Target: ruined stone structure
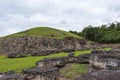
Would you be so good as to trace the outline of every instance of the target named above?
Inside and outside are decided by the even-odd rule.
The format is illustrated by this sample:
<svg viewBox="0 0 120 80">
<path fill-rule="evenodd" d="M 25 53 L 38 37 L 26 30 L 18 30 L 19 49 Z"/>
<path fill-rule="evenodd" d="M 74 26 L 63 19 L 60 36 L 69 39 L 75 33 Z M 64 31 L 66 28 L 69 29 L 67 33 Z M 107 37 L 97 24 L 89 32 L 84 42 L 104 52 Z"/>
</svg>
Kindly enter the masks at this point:
<svg viewBox="0 0 120 80">
<path fill-rule="evenodd" d="M 23 71 L 23 75 L 24 79 L 29 80 L 58 80 L 59 78 L 59 69 L 54 67 L 44 68 L 40 68 L 36 67 L 38 68 L 24 69 Z"/>
<path fill-rule="evenodd" d="M 76 79 L 74 80 L 120 80 L 120 75 L 119 77 L 120 73 L 120 49 L 113 49 L 108 51 L 102 50 L 96 50 L 92 51 L 91 55 L 90 56 L 90 60 L 89 60 L 91 67 L 90 71 L 87 73 L 82 75 Z"/>
<path fill-rule="evenodd" d="M 117 71 L 113 70 L 100 70 L 96 71 L 90 72 L 89 73 L 81 75 L 81 76 L 74 80 L 120 80 L 120 70 L 115 70 Z"/>
<path fill-rule="evenodd" d="M 36 66 L 33 68 L 28 69 L 24 69 L 22 72 L 22 74 L 17 74 L 11 71 L 9 72 L 2 73 L 0 76 L 0 80 L 60 80 L 59 74 L 60 76 L 59 70 L 60 68 L 65 66 L 66 64 L 71 63 L 78 63 L 78 65 L 81 60 L 85 62 L 86 60 L 87 58 L 88 60 L 88 55 L 81 55 L 77 57 L 75 57 L 73 52 L 69 52 L 71 53 L 69 55 L 65 57 L 53 58 L 48 58 L 41 60 L 37 62 L 36 61 Z"/>
<path fill-rule="evenodd" d="M 76 57 L 76 62 L 80 64 L 88 64 L 89 62 L 90 54 L 82 54 L 84 55 L 80 55 Z"/>
<path fill-rule="evenodd" d="M 21 76 L 20 78 L 20 74 L 13 73 L 15 72 L 13 71 L 7 71 L 9 72 L 0 73 L 0 80 L 24 80 Z"/>
<path fill-rule="evenodd" d="M 1 73 L 0 76 L 0 80 L 59 80 L 59 69 L 55 67 L 44 68 L 40 68 L 36 67 L 35 68 L 25 69 L 22 71 L 22 74 L 11 73 L 9 72 Z"/>
<path fill-rule="evenodd" d="M 64 39 L 54 39 L 42 37 L 26 36 L 24 37 L 9 38 L 5 38 L 1 39 L 0 44 L 0 53 L 3 53 L 8 55 L 8 57 L 24 57 L 28 55 L 46 55 L 57 52 L 66 52 L 66 51 L 70 52 L 76 50 L 82 50 L 86 49 L 95 48 L 97 47 L 96 43 L 93 43 L 83 39 L 79 39 L 70 37 L 68 37 Z"/>
<path fill-rule="evenodd" d="M 53 58 L 48 58 L 41 60 L 36 63 L 36 67 L 41 67 L 39 68 L 45 67 L 43 68 L 48 67 L 59 67 L 57 68 L 62 67 L 64 67 L 66 64 L 71 63 L 85 64 L 88 64 L 89 62 L 89 58 L 90 54 L 86 54 L 75 57 L 73 52 L 71 56 L 71 52 L 69 55 L 65 57 Z"/>
<path fill-rule="evenodd" d="M 91 66 L 95 67 L 93 68 L 102 69 L 111 69 L 109 70 L 114 69 L 120 69 L 120 50 L 116 49 L 112 49 L 114 50 L 104 51 L 99 51 L 101 50 L 92 52 L 91 56 L 90 57 L 90 62 Z"/>
<path fill-rule="evenodd" d="M 68 63 L 66 61 L 69 59 L 66 57 L 62 57 L 60 58 L 50 58 L 41 60 L 36 63 L 36 66 L 41 68 L 44 67 L 44 68 L 47 67 L 63 67 Z"/>
<path fill-rule="evenodd" d="M 0 74 L 0 80 L 60 80 L 60 76 L 59 71 L 60 68 L 65 66 L 66 64 L 71 63 L 85 64 L 90 62 L 91 68 L 89 72 L 85 74 L 79 75 L 81 76 L 75 79 L 76 80 L 120 80 L 120 50 L 118 49 L 113 49 L 108 51 L 102 50 L 95 50 L 90 53 L 92 54 L 86 54 L 75 57 L 74 55 L 75 54 L 71 52 L 68 56 L 64 57 L 54 58 L 48 58 L 41 60 L 37 62 L 35 67 L 34 68 L 26 69 L 23 70 L 21 75 L 13 73 L 14 72 L 3 73 L 5 74 Z"/>
</svg>

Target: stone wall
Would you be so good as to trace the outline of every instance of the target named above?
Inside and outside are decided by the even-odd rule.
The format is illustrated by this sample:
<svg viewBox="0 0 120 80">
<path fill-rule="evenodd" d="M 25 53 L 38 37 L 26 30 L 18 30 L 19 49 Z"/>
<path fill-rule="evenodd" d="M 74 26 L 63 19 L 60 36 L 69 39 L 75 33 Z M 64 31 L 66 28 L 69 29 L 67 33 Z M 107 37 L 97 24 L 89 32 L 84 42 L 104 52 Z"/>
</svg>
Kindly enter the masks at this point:
<svg viewBox="0 0 120 80">
<path fill-rule="evenodd" d="M 22 57 L 26 56 L 30 54 L 31 55 L 45 55 L 57 52 L 66 52 L 66 51 L 70 52 L 76 50 L 81 50 L 93 48 L 96 48 L 96 44 L 83 39 L 78 39 L 70 37 L 66 38 L 62 40 L 63 39 L 55 39 L 40 37 L 33 37 L 28 36 L 24 37 L 10 38 L 5 38 L 1 39 L 0 44 L 0 53 L 4 53 L 8 55 L 8 57 L 17 57 L 21 56 Z"/>
<path fill-rule="evenodd" d="M 85 74 L 81 75 L 76 79 L 74 80 L 120 80 L 120 75 L 119 77 L 120 73 L 120 49 L 113 49 L 108 51 L 102 50 L 96 50 L 92 51 L 92 54 L 91 52 L 89 63 L 90 61 L 91 68 L 89 72 Z"/>
<path fill-rule="evenodd" d="M 90 72 L 86 74 L 81 75 L 81 76 L 74 80 L 120 80 L 120 70 L 115 70 L 117 71 L 111 70 L 99 70 L 101 71 L 96 71 Z"/>
<path fill-rule="evenodd" d="M 40 68 L 36 67 L 38 68 L 25 69 L 23 70 L 23 74 L 22 74 L 24 78 L 24 79 L 31 80 L 58 80 L 59 76 L 59 69 L 54 67 L 44 68 Z"/>
<path fill-rule="evenodd" d="M 18 74 L 13 71 L 10 71 L 6 72 L 0 73 L 0 80 L 25 80 L 19 75 L 21 74 Z"/>
<path fill-rule="evenodd" d="M 82 58 L 83 60 L 81 61 L 85 61 L 83 62 L 87 61 L 85 59 L 89 60 L 88 59 L 88 55 L 81 55 L 77 57 L 75 57 L 73 52 L 71 52 L 68 56 L 64 57 L 52 58 L 48 58 L 41 60 L 37 62 L 36 61 L 36 66 L 34 68 L 24 69 L 22 72 L 22 74 L 17 74 L 12 71 L 3 73 L 0 74 L 0 80 L 61 80 L 60 78 L 60 74 L 59 70 L 67 64 L 70 63 L 77 63 L 79 64 L 81 60 Z"/>
<path fill-rule="evenodd" d="M 37 62 L 36 63 L 36 67 L 42 68 L 45 67 L 43 68 L 50 67 L 59 67 L 57 68 L 61 67 L 64 67 L 66 64 L 71 63 L 85 64 L 89 64 L 89 58 L 90 54 L 86 54 L 75 57 L 73 52 L 71 57 L 71 52 L 69 55 L 65 57 L 53 58 L 48 58 L 41 60 Z"/>
<path fill-rule="evenodd" d="M 42 68 L 40 67 L 45 67 L 43 68 L 48 67 L 63 67 L 68 63 L 65 61 L 68 61 L 68 58 L 66 57 L 63 57 L 59 58 L 50 58 L 41 60 L 36 63 L 36 66 Z"/>
<path fill-rule="evenodd" d="M 109 70 L 114 69 L 120 69 L 120 50 L 118 49 L 112 49 L 114 50 L 104 51 L 105 50 L 101 51 L 100 50 L 92 52 L 91 56 L 90 57 L 90 62 L 91 66 L 92 66 L 97 69 L 111 69 Z"/>
<path fill-rule="evenodd" d="M 25 69 L 22 71 L 22 74 L 12 73 L 14 72 L 11 73 L 10 71 L 2 73 L 0 73 L 0 80 L 59 80 L 59 69 L 55 67 L 44 68 L 40 68 L 36 67 L 35 68 Z"/>
</svg>

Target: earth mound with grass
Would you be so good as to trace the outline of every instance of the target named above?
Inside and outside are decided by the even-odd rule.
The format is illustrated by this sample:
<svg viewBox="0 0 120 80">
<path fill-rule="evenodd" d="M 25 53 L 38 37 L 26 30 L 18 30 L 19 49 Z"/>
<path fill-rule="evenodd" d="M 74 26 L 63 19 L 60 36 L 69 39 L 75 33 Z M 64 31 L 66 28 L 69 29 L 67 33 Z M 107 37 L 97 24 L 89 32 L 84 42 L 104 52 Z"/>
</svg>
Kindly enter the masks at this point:
<svg viewBox="0 0 120 80">
<path fill-rule="evenodd" d="M 84 39 L 74 34 L 60 30 L 46 27 L 39 27 L 31 29 L 21 32 L 17 33 L 3 37 L 0 41 L 0 53 L 3 53 L 7 55 L 12 58 L 15 57 L 22 57 L 30 55 L 36 56 L 41 55 L 46 55 L 58 52 L 70 52 L 78 50 L 83 50 L 87 49 L 96 48 L 96 43 L 91 42 Z"/>
<path fill-rule="evenodd" d="M 72 33 L 61 30 L 48 27 L 37 27 L 35 28 L 34 28 L 20 32 L 6 36 L 4 37 L 9 37 L 9 38 L 13 37 L 17 37 L 30 36 L 44 37 L 58 39 L 62 39 L 66 37 L 70 37 L 79 38 L 83 38 L 77 35 L 73 34 Z"/>
</svg>

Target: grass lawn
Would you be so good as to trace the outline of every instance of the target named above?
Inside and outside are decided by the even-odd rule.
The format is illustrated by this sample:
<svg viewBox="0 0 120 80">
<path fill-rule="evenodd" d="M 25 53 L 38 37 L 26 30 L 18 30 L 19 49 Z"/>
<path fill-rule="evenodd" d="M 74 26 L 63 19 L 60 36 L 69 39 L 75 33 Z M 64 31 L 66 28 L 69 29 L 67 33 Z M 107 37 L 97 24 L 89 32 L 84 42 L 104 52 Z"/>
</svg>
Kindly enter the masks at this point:
<svg viewBox="0 0 120 80">
<path fill-rule="evenodd" d="M 69 53 L 62 52 L 60 53 L 58 53 L 45 56 L 30 56 L 22 58 L 8 58 L 5 56 L 0 56 L 0 72 L 5 72 L 6 71 L 13 70 L 17 72 L 21 72 L 23 70 L 21 69 L 29 68 L 35 66 L 35 64 L 36 62 L 45 58 L 60 57 L 69 55 L 67 54 Z M 86 54 L 91 52 L 91 50 L 85 50 L 83 51 L 77 51 L 75 52 L 75 56 L 81 55 L 82 54 Z M 109 48 L 105 48 L 105 50 L 109 50 Z"/>
</svg>

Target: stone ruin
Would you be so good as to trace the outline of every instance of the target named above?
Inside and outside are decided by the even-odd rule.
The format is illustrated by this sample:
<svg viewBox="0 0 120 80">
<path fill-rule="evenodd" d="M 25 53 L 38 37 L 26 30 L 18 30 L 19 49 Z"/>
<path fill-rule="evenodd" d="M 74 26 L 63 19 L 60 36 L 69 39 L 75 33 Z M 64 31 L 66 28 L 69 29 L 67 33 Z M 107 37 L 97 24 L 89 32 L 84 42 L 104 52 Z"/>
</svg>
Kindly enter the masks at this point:
<svg viewBox="0 0 120 80">
<path fill-rule="evenodd" d="M 0 76 L 0 80 L 60 80 L 60 75 L 59 70 L 60 68 L 65 66 L 66 64 L 71 63 L 86 64 L 90 63 L 91 68 L 90 69 L 88 73 L 80 75 L 79 77 L 74 80 L 120 80 L 120 50 L 118 49 L 113 49 L 108 51 L 102 50 L 94 50 L 90 53 L 92 54 L 86 54 L 75 57 L 77 56 L 74 56 L 74 53 L 71 52 L 68 56 L 64 57 L 54 58 L 48 58 L 41 60 L 37 62 L 35 67 L 34 68 L 24 69 L 22 72 L 22 74 L 18 74 L 11 72 L 5 73 L 1 73 Z"/>
<path fill-rule="evenodd" d="M 88 73 L 80 75 L 81 76 L 75 79 L 76 80 L 120 80 L 120 50 L 118 49 L 113 49 L 108 51 L 102 50 L 94 50 L 90 53 L 92 54 L 87 54 L 76 56 L 75 57 L 73 52 L 72 52 L 67 56 L 66 57 L 52 58 L 48 58 L 41 60 L 37 62 L 36 61 L 36 66 L 34 68 L 24 69 L 22 72 L 22 74 L 18 74 L 9 72 L 9 75 L 8 73 L 0 74 L 0 80 L 60 80 L 60 76 L 59 69 L 69 63 L 87 64 L 88 64 L 89 62 L 91 67 Z"/>
<path fill-rule="evenodd" d="M 1 74 L 0 76 L 0 80 L 60 80 L 60 76 L 59 78 L 60 75 L 59 70 L 60 68 L 65 66 L 66 64 L 71 63 L 75 63 L 82 64 L 83 62 L 87 63 L 85 62 L 89 63 L 88 62 L 89 55 L 82 55 L 75 57 L 73 52 L 69 52 L 71 53 L 69 55 L 65 57 L 53 58 L 48 58 L 41 60 L 37 62 L 36 61 L 36 66 L 34 68 L 24 69 L 22 72 L 22 74 L 17 74 L 13 72 L 8 72 L 5 74 Z"/>
<path fill-rule="evenodd" d="M 59 69 L 54 67 L 45 68 L 41 68 L 35 67 L 37 68 L 25 69 L 24 69 L 22 74 L 23 74 L 24 79 L 29 80 L 58 80 L 59 78 Z"/>
<path fill-rule="evenodd" d="M 66 57 L 63 57 L 59 58 L 50 58 L 41 60 L 36 63 L 36 66 L 41 68 L 44 67 L 44 68 L 47 67 L 64 67 L 66 64 L 66 62 L 68 58 Z"/>
<path fill-rule="evenodd" d="M 0 73 L 0 80 L 24 80 L 21 76 L 20 78 L 20 74 L 17 74 L 13 71 L 7 71 L 9 72 Z"/>
<path fill-rule="evenodd" d="M 0 80 L 59 80 L 59 69 L 55 67 L 44 68 L 40 68 L 36 67 L 35 68 L 25 69 L 22 71 L 22 74 L 12 73 L 6 72 L 8 73 L 4 72 L 6 73 L 1 73 L 0 76 Z"/>
<path fill-rule="evenodd" d="M 102 50 L 96 50 L 92 51 L 90 56 L 89 60 L 91 67 L 91 68 L 88 73 L 82 75 L 76 79 L 74 80 L 120 80 L 120 49 L 113 49 L 108 51 Z"/>
<path fill-rule="evenodd" d="M 71 52 L 68 56 L 64 57 L 54 58 L 48 58 L 41 60 L 36 63 L 36 66 L 41 68 L 42 67 L 59 67 L 57 68 L 62 67 L 63 67 L 68 63 L 75 63 L 76 61 L 76 57 L 74 57 L 74 53 Z"/>
<path fill-rule="evenodd" d="M 95 71 L 89 72 L 86 74 L 81 75 L 81 76 L 74 80 L 120 80 L 120 70 L 97 70 L 99 71 Z"/>
<path fill-rule="evenodd" d="M 105 50 L 101 51 L 99 50 L 96 52 L 92 52 L 91 56 L 90 57 L 90 62 L 91 66 L 95 67 L 93 68 L 102 69 L 111 69 L 109 70 L 114 69 L 120 69 L 120 50 L 116 49 L 112 49 L 114 50 L 104 51 Z"/>
<path fill-rule="evenodd" d="M 88 54 L 80 55 L 76 57 L 76 55 L 75 57 L 73 52 L 71 52 L 68 56 L 64 57 L 54 58 L 48 58 L 41 60 L 36 63 L 36 67 L 41 67 L 39 68 L 44 67 L 44 68 L 47 67 L 59 67 L 57 68 L 63 67 L 67 64 L 69 63 L 73 63 L 84 64 L 88 64 L 89 62 L 89 56 L 91 55 Z"/>
<path fill-rule="evenodd" d="M 89 60 L 90 54 L 82 54 L 84 55 L 80 55 L 76 57 L 76 62 L 80 64 L 89 64 Z"/>
<path fill-rule="evenodd" d="M 23 37 L 7 38 L 2 38 L 0 41 L 0 53 L 2 53 L 6 54 L 9 58 L 20 57 L 24 57 L 28 55 L 38 56 L 52 54 L 58 52 L 71 52 L 77 50 L 84 50 L 93 48 L 97 48 L 98 45 L 95 43 L 90 42 L 84 39 L 79 39 L 71 37 L 67 37 L 64 39 L 56 39 L 41 37 L 29 36 L 25 36 Z"/>
</svg>

